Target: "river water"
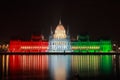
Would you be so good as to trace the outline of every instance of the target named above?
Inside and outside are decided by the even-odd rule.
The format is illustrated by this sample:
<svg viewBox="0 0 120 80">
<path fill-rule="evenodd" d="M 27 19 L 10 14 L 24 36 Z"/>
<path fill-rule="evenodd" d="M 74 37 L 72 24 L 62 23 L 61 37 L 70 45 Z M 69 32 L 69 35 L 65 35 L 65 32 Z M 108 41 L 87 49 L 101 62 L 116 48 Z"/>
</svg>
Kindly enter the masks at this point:
<svg viewBox="0 0 120 80">
<path fill-rule="evenodd" d="M 120 66 L 120 60 L 119 55 L 0 55 L 0 80 L 102 80 L 107 80 L 114 79 L 114 80 L 119 78 Z"/>
</svg>

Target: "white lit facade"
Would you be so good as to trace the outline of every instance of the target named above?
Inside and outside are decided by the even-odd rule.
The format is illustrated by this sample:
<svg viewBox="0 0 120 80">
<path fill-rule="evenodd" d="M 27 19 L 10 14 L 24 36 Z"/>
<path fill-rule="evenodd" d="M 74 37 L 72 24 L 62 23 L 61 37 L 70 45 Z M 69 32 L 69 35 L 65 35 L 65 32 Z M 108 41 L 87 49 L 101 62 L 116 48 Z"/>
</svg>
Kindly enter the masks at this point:
<svg viewBox="0 0 120 80">
<path fill-rule="evenodd" d="M 48 52 L 72 52 L 71 45 L 70 36 L 68 31 L 67 30 L 67 34 L 64 27 L 61 23 L 61 21 L 59 21 L 59 23 L 56 28 L 55 31 L 54 35 L 51 29 L 51 34 L 49 38 L 49 43 Z"/>
</svg>

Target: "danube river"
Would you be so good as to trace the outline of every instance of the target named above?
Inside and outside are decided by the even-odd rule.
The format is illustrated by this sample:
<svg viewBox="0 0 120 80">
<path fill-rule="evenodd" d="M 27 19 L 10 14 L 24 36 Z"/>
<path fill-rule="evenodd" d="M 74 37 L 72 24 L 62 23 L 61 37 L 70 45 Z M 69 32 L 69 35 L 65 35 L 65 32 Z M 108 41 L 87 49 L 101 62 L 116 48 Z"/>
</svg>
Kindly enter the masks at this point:
<svg viewBox="0 0 120 80">
<path fill-rule="evenodd" d="M 120 66 L 120 60 L 119 55 L 39 55 L 35 55 L 31 54 L 33 55 L 0 55 L 0 80 L 102 80 L 100 79 L 105 80 L 114 79 L 114 80 L 119 78 Z"/>
</svg>

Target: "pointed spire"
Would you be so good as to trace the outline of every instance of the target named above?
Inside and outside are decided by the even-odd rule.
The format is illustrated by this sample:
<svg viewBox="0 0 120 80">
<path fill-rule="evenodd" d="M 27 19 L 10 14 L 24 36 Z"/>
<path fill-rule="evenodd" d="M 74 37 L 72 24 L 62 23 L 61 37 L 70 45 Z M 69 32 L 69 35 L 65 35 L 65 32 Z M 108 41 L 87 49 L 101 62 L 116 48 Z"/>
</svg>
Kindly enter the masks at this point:
<svg viewBox="0 0 120 80">
<path fill-rule="evenodd" d="M 67 34 L 69 34 L 69 26 L 67 26 Z"/>
<path fill-rule="evenodd" d="M 63 24 L 61 23 L 61 19 L 60 17 L 59 24 L 59 25 Z"/>
<path fill-rule="evenodd" d="M 51 25 L 51 34 L 53 34 L 52 27 Z"/>
</svg>

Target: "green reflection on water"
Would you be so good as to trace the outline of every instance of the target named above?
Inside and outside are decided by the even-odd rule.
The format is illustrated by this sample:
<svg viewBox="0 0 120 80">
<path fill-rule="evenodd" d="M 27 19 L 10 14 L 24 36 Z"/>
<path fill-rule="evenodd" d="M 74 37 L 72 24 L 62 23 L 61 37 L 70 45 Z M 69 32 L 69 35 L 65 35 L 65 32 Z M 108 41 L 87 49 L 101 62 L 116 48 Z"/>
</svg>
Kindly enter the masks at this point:
<svg viewBox="0 0 120 80">
<path fill-rule="evenodd" d="M 110 74 L 112 70 L 112 56 L 108 55 L 103 55 L 105 56 L 101 56 L 101 72 L 105 74 Z"/>
<path fill-rule="evenodd" d="M 75 55 L 77 56 L 72 56 L 72 70 L 73 72 L 71 73 L 77 73 L 81 76 L 94 76 L 104 74 L 111 74 L 112 70 L 112 56 L 108 56 L 107 54 L 107 56 L 105 55 L 99 56 L 101 55 L 79 55 L 81 56 Z"/>
</svg>

